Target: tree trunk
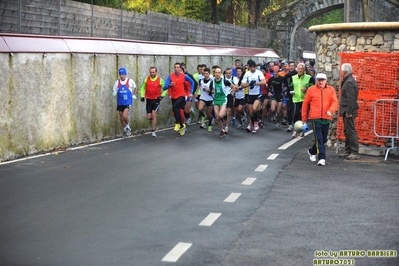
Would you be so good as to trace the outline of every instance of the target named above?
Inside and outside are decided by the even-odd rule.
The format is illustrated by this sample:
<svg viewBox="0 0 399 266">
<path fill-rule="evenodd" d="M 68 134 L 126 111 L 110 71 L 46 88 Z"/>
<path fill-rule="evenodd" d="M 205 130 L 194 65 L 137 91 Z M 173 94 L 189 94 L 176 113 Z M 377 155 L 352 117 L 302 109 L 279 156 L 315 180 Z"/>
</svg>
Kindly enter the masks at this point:
<svg viewBox="0 0 399 266">
<path fill-rule="evenodd" d="M 259 25 L 259 23 L 261 18 L 262 4 L 263 0 L 256 0 L 256 4 L 255 17 L 255 21 L 256 29 Z"/>
<path fill-rule="evenodd" d="M 219 20 L 218 22 L 218 11 L 217 0 L 211 0 L 211 15 L 210 22 L 214 24 L 218 24 Z"/>
<path fill-rule="evenodd" d="M 369 4 L 369 0 L 362 0 L 363 16 L 364 23 L 365 22 L 370 22 L 370 13 Z"/>
<path fill-rule="evenodd" d="M 235 24 L 235 18 L 236 4 L 234 0 L 232 0 L 226 10 L 226 19 L 225 17 L 226 23 Z"/>
<path fill-rule="evenodd" d="M 248 27 L 251 28 L 256 28 L 256 4 L 257 0 L 248 0 Z"/>
</svg>

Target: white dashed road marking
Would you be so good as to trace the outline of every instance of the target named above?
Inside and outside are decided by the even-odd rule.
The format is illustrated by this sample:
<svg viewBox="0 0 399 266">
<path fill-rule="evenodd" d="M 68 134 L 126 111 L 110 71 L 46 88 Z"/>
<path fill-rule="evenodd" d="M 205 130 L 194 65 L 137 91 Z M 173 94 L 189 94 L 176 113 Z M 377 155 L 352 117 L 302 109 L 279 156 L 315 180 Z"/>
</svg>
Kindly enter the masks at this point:
<svg viewBox="0 0 399 266">
<path fill-rule="evenodd" d="M 295 143 L 302 139 L 302 137 L 295 137 L 297 138 L 293 139 L 290 141 L 279 147 L 278 150 L 284 150 L 288 148 L 294 144 Z M 306 136 L 314 132 L 312 131 L 314 130 L 311 130 L 307 132 L 304 135 Z"/>
<path fill-rule="evenodd" d="M 189 249 L 192 245 L 192 243 L 179 242 L 170 252 L 166 254 L 162 260 L 162 261 L 169 262 L 175 262 Z"/>
<path fill-rule="evenodd" d="M 280 154 L 272 154 L 266 159 L 268 160 L 272 160 L 276 159 L 276 157 Z"/>
<path fill-rule="evenodd" d="M 232 203 L 236 201 L 241 195 L 241 193 L 232 193 L 223 201 L 225 202 Z"/>
<path fill-rule="evenodd" d="M 258 172 L 263 172 L 267 167 L 269 165 L 260 165 L 254 170 Z"/>
<path fill-rule="evenodd" d="M 248 186 L 253 184 L 255 182 L 256 178 L 249 178 L 251 177 L 248 178 L 241 183 L 243 185 L 248 185 Z"/>
<path fill-rule="evenodd" d="M 222 213 L 211 213 L 198 225 L 201 226 L 212 226 L 213 223 L 220 217 Z"/>
</svg>

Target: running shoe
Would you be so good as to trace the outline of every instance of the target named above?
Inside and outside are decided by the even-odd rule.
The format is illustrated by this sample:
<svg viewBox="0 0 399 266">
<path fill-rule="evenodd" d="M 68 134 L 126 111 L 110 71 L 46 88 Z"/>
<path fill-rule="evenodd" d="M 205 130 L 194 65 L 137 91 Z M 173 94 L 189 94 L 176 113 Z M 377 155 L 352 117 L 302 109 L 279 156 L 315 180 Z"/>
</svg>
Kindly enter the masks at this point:
<svg viewBox="0 0 399 266">
<path fill-rule="evenodd" d="M 316 155 L 311 154 L 308 149 L 307 152 L 309 156 L 310 161 L 312 162 L 316 162 L 317 158 L 316 160 Z M 325 164 L 325 161 L 324 162 Z"/>
<path fill-rule="evenodd" d="M 281 127 L 280 123 L 276 123 L 275 125 L 275 129 L 281 129 Z"/>
<path fill-rule="evenodd" d="M 131 134 L 131 130 L 132 129 L 128 128 L 126 130 L 126 136 L 130 136 Z"/>
<path fill-rule="evenodd" d="M 224 133 L 226 132 L 222 130 L 219 135 L 220 137 L 224 137 L 226 133 Z"/>
<path fill-rule="evenodd" d="M 178 132 L 180 128 L 180 126 L 177 122 L 176 124 L 175 122 L 174 131 Z"/>
<path fill-rule="evenodd" d="M 299 137 L 304 137 L 304 132 L 301 132 L 299 135 Z"/>
<path fill-rule="evenodd" d="M 232 126 L 236 126 L 236 119 L 234 116 L 232 119 Z"/>
<path fill-rule="evenodd" d="M 283 125 L 288 125 L 288 121 L 284 119 L 283 120 L 281 123 Z"/>
<path fill-rule="evenodd" d="M 318 161 L 318 165 L 321 166 L 325 166 L 325 162 L 326 164 L 325 159 L 321 159 Z"/>
<path fill-rule="evenodd" d="M 189 118 L 186 120 L 186 124 L 191 124 L 191 118 Z"/>
<path fill-rule="evenodd" d="M 205 116 L 203 116 L 199 119 L 201 119 L 201 124 L 204 124 L 205 122 Z"/>
<path fill-rule="evenodd" d="M 212 132 L 212 126 L 208 126 L 208 132 Z"/>
<path fill-rule="evenodd" d="M 156 131 L 152 131 L 151 133 L 152 137 L 156 137 L 157 136 L 155 132 Z"/>
<path fill-rule="evenodd" d="M 224 131 L 227 136 L 228 133 L 228 126 L 227 128 L 226 126 Z"/>
<path fill-rule="evenodd" d="M 255 129 L 253 129 L 252 132 L 252 134 L 256 134 L 258 131 Z"/>
<path fill-rule="evenodd" d="M 297 136 L 297 133 L 298 132 L 294 131 L 291 137 L 294 138 L 298 137 Z"/>
<path fill-rule="evenodd" d="M 287 132 L 292 132 L 293 130 L 293 126 L 291 125 L 290 124 L 287 130 Z"/>
<path fill-rule="evenodd" d="M 180 127 L 179 132 L 182 137 L 185 133 L 186 131 L 186 124 L 183 124 L 183 127 Z"/>
<path fill-rule="evenodd" d="M 260 128 L 264 128 L 264 123 L 262 122 L 260 122 L 259 125 Z"/>
<path fill-rule="evenodd" d="M 237 129 L 243 129 L 244 127 L 245 126 L 241 123 L 237 125 Z"/>
<path fill-rule="evenodd" d="M 206 124 L 204 123 L 203 122 L 200 126 L 200 128 L 206 129 Z"/>
<path fill-rule="evenodd" d="M 255 122 L 254 125 L 254 130 L 251 132 L 253 133 L 253 131 L 257 131 L 259 130 L 259 127 L 258 122 Z"/>
<path fill-rule="evenodd" d="M 251 132 L 252 131 L 251 126 L 248 125 L 246 129 L 247 132 Z"/>
</svg>

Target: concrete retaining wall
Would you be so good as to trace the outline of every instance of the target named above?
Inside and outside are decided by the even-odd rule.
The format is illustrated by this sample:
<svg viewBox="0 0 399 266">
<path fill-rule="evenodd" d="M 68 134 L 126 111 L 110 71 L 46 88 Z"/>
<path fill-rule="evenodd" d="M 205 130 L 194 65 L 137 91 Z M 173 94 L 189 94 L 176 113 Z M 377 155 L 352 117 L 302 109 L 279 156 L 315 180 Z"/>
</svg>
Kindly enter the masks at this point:
<svg viewBox="0 0 399 266">
<path fill-rule="evenodd" d="M 155 65 L 158 69 L 158 75 L 165 79 L 171 73 L 175 62 L 186 62 L 189 71 L 195 74 L 198 63 L 203 63 L 209 66 L 218 65 L 224 68 L 232 66 L 236 58 L 245 62 L 252 57 L 260 62 L 271 59 L 253 54 L 247 49 L 242 49 L 244 53 L 240 55 L 180 55 L 165 54 L 166 45 L 157 44 L 159 55 L 156 50 L 151 54 L 102 53 L 96 53 L 96 49 L 101 52 L 100 46 L 136 47 L 134 42 L 126 42 L 115 40 L 100 40 L 94 44 L 87 39 L 71 39 L 68 45 L 75 44 L 81 52 L 42 52 L 47 50 L 54 51 L 62 48 L 50 46 L 50 38 L 37 38 L 28 36 L 17 43 L 13 37 L 0 38 L 0 74 L 0 132 L 0 161 L 11 159 L 40 152 L 50 151 L 58 147 L 66 147 L 120 136 L 123 132 L 116 109 L 116 99 L 112 95 L 112 88 L 118 77 L 117 70 L 122 66 L 127 68 L 129 77 L 134 79 L 138 87 L 149 73 L 149 68 Z M 137 100 L 133 105 L 130 114 L 133 133 L 138 133 L 150 129 L 150 124 L 145 118 L 145 104 Z M 170 100 L 166 98 L 162 101 L 158 116 L 158 128 L 169 126 L 174 122 L 172 118 Z M 197 53 L 203 51 L 205 47 L 187 46 L 183 48 Z M 10 51 L 4 44 L 12 45 L 17 51 L 19 47 L 32 52 Z M 220 47 L 211 47 L 214 52 L 228 50 Z M 168 49 L 175 51 L 179 46 L 169 44 Z M 59 38 L 54 41 L 62 42 L 67 38 Z M 40 41 L 43 47 L 34 41 Z M 106 46 L 109 41 L 114 44 Z M 151 43 L 143 43 L 148 47 Z M 86 48 L 91 52 L 83 52 Z"/>
</svg>

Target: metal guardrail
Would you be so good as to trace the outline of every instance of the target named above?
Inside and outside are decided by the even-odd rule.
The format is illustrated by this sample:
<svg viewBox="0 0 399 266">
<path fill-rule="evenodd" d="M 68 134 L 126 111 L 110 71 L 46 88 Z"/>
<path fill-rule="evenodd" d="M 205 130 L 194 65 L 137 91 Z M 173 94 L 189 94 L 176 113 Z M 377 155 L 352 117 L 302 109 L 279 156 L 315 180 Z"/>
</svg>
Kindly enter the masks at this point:
<svg viewBox="0 0 399 266">
<path fill-rule="evenodd" d="M 378 99 L 374 104 L 374 119 L 373 126 L 374 134 L 378 137 L 391 139 L 391 146 L 386 150 L 385 161 L 387 160 L 388 155 L 391 150 L 399 150 L 399 147 L 395 147 L 395 139 L 399 139 L 399 99 Z"/>
</svg>

